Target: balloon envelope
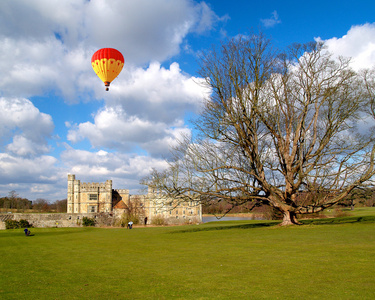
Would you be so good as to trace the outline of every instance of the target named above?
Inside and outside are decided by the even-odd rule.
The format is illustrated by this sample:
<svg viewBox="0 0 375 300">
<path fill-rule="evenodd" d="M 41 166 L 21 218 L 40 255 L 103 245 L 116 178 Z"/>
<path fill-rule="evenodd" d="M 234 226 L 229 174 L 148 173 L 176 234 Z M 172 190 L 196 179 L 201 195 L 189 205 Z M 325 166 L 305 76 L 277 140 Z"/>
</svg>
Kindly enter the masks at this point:
<svg viewBox="0 0 375 300">
<path fill-rule="evenodd" d="M 91 60 L 92 66 L 94 70 L 97 75 L 104 83 L 107 88 L 106 89 L 108 92 L 110 83 L 118 76 L 122 69 L 124 64 L 124 58 L 122 54 L 118 50 L 111 48 L 102 48 L 94 53 Z"/>
</svg>

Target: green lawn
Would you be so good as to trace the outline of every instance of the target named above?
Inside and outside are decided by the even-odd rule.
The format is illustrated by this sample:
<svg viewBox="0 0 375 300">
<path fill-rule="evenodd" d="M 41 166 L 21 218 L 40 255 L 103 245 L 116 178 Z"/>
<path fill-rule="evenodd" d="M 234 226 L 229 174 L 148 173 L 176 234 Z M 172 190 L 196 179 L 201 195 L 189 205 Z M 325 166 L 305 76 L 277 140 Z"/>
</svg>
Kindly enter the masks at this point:
<svg viewBox="0 0 375 300">
<path fill-rule="evenodd" d="M 350 216 L 337 219 L 304 220 L 305 225 L 285 228 L 277 226 L 278 222 L 266 221 L 214 222 L 209 224 L 174 227 L 119 229 L 85 228 L 70 228 L 30 229 L 35 236 L 25 237 L 22 230 L 0 230 L 0 299 L 375 299 L 375 209 L 356 210 Z"/>
</svg>

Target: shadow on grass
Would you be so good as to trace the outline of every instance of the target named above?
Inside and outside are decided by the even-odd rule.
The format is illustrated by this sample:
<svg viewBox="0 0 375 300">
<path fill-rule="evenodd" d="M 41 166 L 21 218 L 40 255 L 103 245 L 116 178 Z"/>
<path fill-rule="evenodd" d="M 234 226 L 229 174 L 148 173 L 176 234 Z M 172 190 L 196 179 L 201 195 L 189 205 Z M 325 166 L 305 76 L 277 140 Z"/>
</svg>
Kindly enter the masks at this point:
<svg viewBox="0 0 375 300">
<path fill-rule="evenodd" d="M 250 223 L 244 224 L 245 223 L 237 224 L 225 224 L 224 222 L 220 222 L 220 224 L 207 224 L 202 226 L 181 230 L 177 230 L 170 233 L 179 233 L 192 232 L 211 231 L 222 230 L 241 229 L 260 228 L 265 227 L 269 227 L 278 225 L 281 221 L 267 221 L 265 222 Z"/>
<path fill-rule="evenodd" d="M 340 224 L 359 223 L 375 223 L 375 216 L 363 216 L 361 217 L 341 217 L 335 218 L 315 219 L 309 219 L 301 220 L 300 222 L 306 225 L 336 225 Z"/>
<path fill-rule="evenodd" d="M 224 222 L 220 222 L 220 224 L 207 224 L 202 226 L 170 232 L 171 233 L 187 233 L 192 232 L 213 231 L 220 230 L 243 229 L 261 228 L 268 227 L 274 227 L 279 225 L 282 221 L 275 221 L 255 222 L 249 221 L 249 223 L 233 224 L 225 224 Z M 314 219 L 307 219 L 299 221 L 304 225 L 336 225 L 343 224 L 366 223 L 375 223 L 375 216 L 364 216 L 360 217 L 346 217 L 336 218 Z"/>
</svg>

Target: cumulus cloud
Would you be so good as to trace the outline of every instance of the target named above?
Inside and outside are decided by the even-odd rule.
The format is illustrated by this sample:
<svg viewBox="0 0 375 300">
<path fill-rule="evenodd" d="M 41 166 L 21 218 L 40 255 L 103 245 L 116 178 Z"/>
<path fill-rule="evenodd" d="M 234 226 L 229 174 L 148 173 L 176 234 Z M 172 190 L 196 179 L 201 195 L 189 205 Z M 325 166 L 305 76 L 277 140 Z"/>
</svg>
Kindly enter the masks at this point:
<svg viewBox="0 0 375 300">
<path fill-rule="evenodd" d="M 6 196 L 10 191 L 15 190 L 22 197 L 26 197 L 31 200 L 34 200 L 38 198 L 51 199 L 49 200 L 63 199 L 66 194 L 66 185 L 65 176 L 66 172 L 63 172 L 57 167 L 58 161 L 55 157 L 47 155 L 43 155 L 36 157 L 30 158 L 4 153 L 0 153 L 0 196 Z"/>
<path fill-rule="evenodd" d="M 57 159 L 51 156 L 45 156 L 45 155 L 30 159 L 28 158 L 23 158 L 4 153 L 0 153 L 0 180 L 2 184 L 6 183 L 10 183 L 15 180 L 18 182 L 36 182 L 36 181 L 45 183 L 53 181 L 56 178 L 54 174 L 55 169 L 54 165 L 57 161 Z"/>
<path fill-rule="evenodd" d="M 145 63 L 153 60 L 162 61 L 178 53 L 181 42 L 190 31 L 203 32 L 212 28 L 219 18 L 215 14 L 204 2 L 198 3 L 187 0 L 172 1 L 166 0 L 140 0 L 134 1 L 110 0 L 70 0 L 66 1 L 52 0 L 47 1 L 41 0 L 30 1 L 26 0 L 17 0 L 13 1 L 0 1 L 0 35 L 21 39 L 27 39 L 31 37 L 39 41 L 43 41 L 45 37 L 56 36 L 71 48 L 81 44 L 99 47 L 106 45 L 121 49 L 131 63 Z"/>
<path fill-rule="evenodd" d="M 83 88 L 88 85 L 84 83 L 94 78 L 91 66 L 88 62 L 91 59 L 92 49 L 83 49 L 81 46 L 74 49 L 69 49 L 59 40 L 54 37 L 49 37 L 42 41 L 30 40 L 16 40 L 12 38 L 2 38 L 0 45 L 0 56 L 7 59 L 0 59 L 0 73 L 2 77 L 0 84 L 0 90 L 4 96 L 31 97 L 55 90 L 64 97 L 72 101 Z"/>
<path fill-rule="evenodd" d="M 327 47 L 330 52 L 337 56 L 339 55 L 352 58 L 352 67 L 357 70 L 364 68 L 368 68 L 375 65 L 375 23 L 370 24 L 368 23 L 363 25 L 356 25 L 351 27 L 347 34 L 340 38 L 335 37 L 324 41 L 320 38 L 316 38 L 317 41 L 323 41 Z"/>
<path fill-rule="evenodd" d="M 148 175 L 153 167 L 160 169 L 166 168 L 167 164 L 163 159 L 152 158 L 148 156 L 129 154 L 117 152 L 109 152 L 101 150 L 94 152 L 70 148 L 62 153 L 61 158 L 71 174 L 75 174 L 77 178 L 85 182 L 100 182 L 104 178 L 113 180 L 114 188 L 125 188 L 130 189 L 132 194 L 137 193 L 140 188 L 139 183 L 139 179 Z"/>
<path fill-rule="evenodd" d="M 54 128 L 54 125 L 51 116 L 40 112 L 28 99 L 22 98 L 4 98 L 0 98 L 0 136 L 2 144 L 6 144 L 6 149 L 10 152 L 18 155 L 19 156 L 34 156 L 46 153 L 50 150 L 48 144 L 48 140 L 51 136 Z"/>
<path fill-rule="evenodd" d="M 172 63 L 168 69 L 161 67 L 160 63 L 152 62 L 147 69 L 138 68 L 134 69 L 126 70 L 124 76 L 115 83 L 111 91 L 111 97 L 107 97 L 106 104 L 109 106 L 121 106 L 131 115 L 135 115 L 148 120 L 170 124 L 175 123 L 177 119 L 181 119 L 185 111 L 197 111 L 201 104 L 202 99 L 210 92 L 201 85 L 202 79 L 191 77 L 182 73 L 177 63 Z"/>
<path fill-rule="evenodd" d="M 120 107 L 112 108 L 107 107 L 99 112 L 95 117 L 94 123 L 88 122 L 82 123 L 69 130 L 68 138 L 71 142 L 76 143 L 84 139 L 88 139 L 93 147 L 98 148 L 102 147 L 124 151 L 135 151 L 139 148 L 154 156 L 160 156 L 167 155 L 170 146 L 174 144 L 176 139 L 183 134 L 187 134 L 191 131 L 186 128 L 169 128 L 164 122 L 156 122 L 127 115 Z"/>
</svg>

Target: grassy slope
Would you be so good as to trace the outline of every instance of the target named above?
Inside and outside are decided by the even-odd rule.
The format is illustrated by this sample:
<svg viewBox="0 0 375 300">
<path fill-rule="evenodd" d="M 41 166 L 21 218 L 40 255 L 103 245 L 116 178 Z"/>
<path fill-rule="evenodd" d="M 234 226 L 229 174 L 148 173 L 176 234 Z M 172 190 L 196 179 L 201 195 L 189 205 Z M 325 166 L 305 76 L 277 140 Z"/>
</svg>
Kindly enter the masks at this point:
<svg viewBox="0 0 375 300">
<path fill-rule="evenodd" d="M 238 222 L 216 222 L 208 224 L 178 227 L 121 229 L 71 228 L 32 229 L 33 237 L 24 237 L 22 230 L 12 230 L 0 231 L 0 299 L 190 299 L 375 299 L 375 281 L 372 276 L 375 265 L 375 209 L 355 210 L 353 216 L 339 219 L 305 220 L 306 226 L 279 228 L 275 222 L 254 221 Z"/>
</svg>

